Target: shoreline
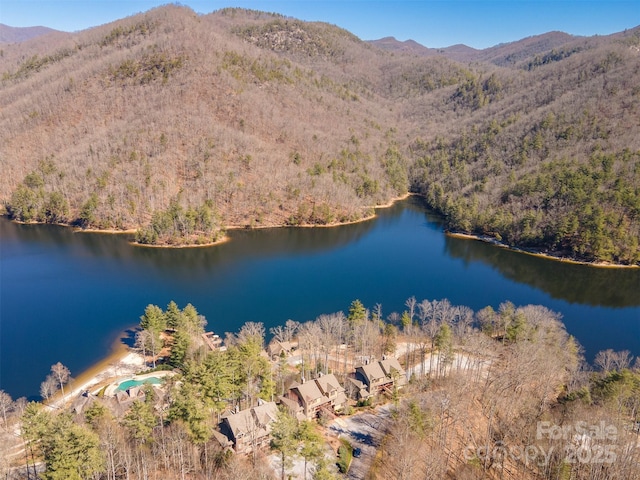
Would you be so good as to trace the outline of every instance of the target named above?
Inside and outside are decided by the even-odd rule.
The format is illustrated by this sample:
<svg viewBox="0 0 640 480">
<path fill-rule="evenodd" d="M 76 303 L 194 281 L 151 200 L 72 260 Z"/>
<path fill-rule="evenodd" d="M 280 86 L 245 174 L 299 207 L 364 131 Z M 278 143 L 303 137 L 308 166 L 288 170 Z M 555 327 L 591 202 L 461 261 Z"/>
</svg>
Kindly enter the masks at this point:
<svg viewBox="0 0 640 480">
<path fill-rule="evenodd" d="M 199 244 L 181 244 L 177 245 L 159 244 L 143 244 L 133 241 L 127 242 L 131 245 L 135 247 L 150 248 L 165 248 L 170 249 L 193 248 L 197 248 L 210 247 L 220 245 L 225 243 L 231 240 L 229 236 L 225 235 L 220 239 L 214 242 L 210 242 Z"/>
<path fill-rule="evenodd" d="M 621 264 L 605 262 L 590 262 L 567 257 L 562 257 L 533 250 L 510 246 L 488 236 L 449 231 L 444 229 L 442 234 L 454 238 L 482 241 L 497 247 L 506 249 L 514 252 L 563 263 L 599 268 L 623 269 L 630 268 L 640 268 L 639 264 Z M 404 200 L 412 196 L 422 196 L 418 193 L 408 192 L 403 195 L 392 198 L 386 204 L 366 207 L 374 210 L 374 214 L 352 221 L 321 225 L 315 224 L 287 225 L 244 226 L 240 225 L 225 225 L 223 231 L 246 229 L 257 230 L 276 228 L 334 228 L 369 221 L 377 217 L 375 210 L 392 207 L 396 202 Z M 135 247 L 176 249 L 189 248 L 201 248 L 212 247 L 229 242 L 231 238 L 225 235 L 219 240 L 202 244 L 169 245 L 165 244 L 155 245 L 141 244 L 131 240 L 127 243 Z M 135 234 L 136 229 L 119 230 L 111 229 L 80 229 L 69 224 L 57 223 L 52 225 L 74 228 L 74 233 L 122 234 Z M 10 220 L 16 223 L 26 225 L 42 225 L 42 222 L 22 222 L 15 220 Z M 427 207 L 430 211 L 441 216 L 441 214 Z M 7 216 L 5 212 L 2 216 Z"/>
<path fill-rule="evenodd" d="M 393 198 L 387 203 L 380 205 L 362 207 L 368 209 L 370 208 L 374 210 L 374 213 L 365 217 L 355 220 L 344 222 L 340 222 L 328 224 L 311 224 L 289 225 L 269 225 L 252 227 L 237 225 L 232 225 L 224 227 L 228 230 L 258 230 L 276 228 L 335 228 L 369 221 L 377 217 L 375 210 L 393 207 L 396 202 L 404 200 L 412 196 L 418 196 L 418 194 L 410 192 L 405 193 L 407 194 Z"/>
<path fill-rule="evenodd" d="M 386 203 L 381 205 L 369 206 L 362 208 L 372 208 L 374 213 L 365 217 L 356 220 L 326 224 L 274 225 L 255 226 L 239 225 L 224 225 L 223 231 L 234 230 L 257 230 L 275 228 L 332 228 L 360 223 L 372 220 L 378 215 L 374 211 L 378 209 L 389 208 L 397 202 L 419 194 L 408 192 L 405 194 L 391 199 Z M 195 248 L 216 246 L 232 240 L 228 235 L 224 235 L 221 239 L 211 242 L 200 244 L 180 244 L 176 245 L 164 244 L 143 244 L 132 241 L 127 242 L 132 246 L 150 248 Z M 53 225 L 71 228 L 74 233 L 91 233 L 115 235 L 132 235 L 136 233 L 138 229 L 132 229 L 120 230 L 111 228 L 107 229 L 89 228 L 85 229 L 66 223 L 54 223 Z M 48 225 L 44 222 L 26 222 L 10 219 L 10 221 L 23 225 Z M 6 213 L 2 215 L 9 217 Z"/>
<path fill-rule="evenodd" d="M 623 269 L 632 268 L 630 269 L 640 268 L 640 265 L 631 265 L 602 262 L 591 262 L 578 260 L 570 258 L 557 256 L 537 251 L 532 251 L 517 247 L 513 247 L 503 243 L 491 237 L 457 232 L 444 231 L 444 235 L 454 238 L 479 241 L 490 244 L 494 246 L 518 253 L 524 254 L 548 260 L 569 264 L 586 266 L 596 268 Z"/>
<path fill-rule="evenodd" d="M 132 350 L 122 341 L 123 333 L 114 342 L 109 354 L 84 370 L 66 386 L 64 398 L 59 390 L 55 396 L 48 401 L 43 401 L 43 404 L 50 408 L 60 408 L 73 401 L 85 391 L 97 388 L 102 388 L 107 385 L 115 378 L 125 375 L 132 375 L 140 371 L 145 369 L 145 360 L 140 354 Z"/>
<path fill-rule="evenodd" d="M 70 225 L 62 224 L 58 224 L 61 226 L 68 226 L 72 228 L 74 233 L 96 233 L 101 234 L 124 235 L 130 235 L 136 233 L 137 229 L 128 229 L 124 230 L 112 229 L 102 229 L 90 228 L 84 229 Z"/>
</svg>

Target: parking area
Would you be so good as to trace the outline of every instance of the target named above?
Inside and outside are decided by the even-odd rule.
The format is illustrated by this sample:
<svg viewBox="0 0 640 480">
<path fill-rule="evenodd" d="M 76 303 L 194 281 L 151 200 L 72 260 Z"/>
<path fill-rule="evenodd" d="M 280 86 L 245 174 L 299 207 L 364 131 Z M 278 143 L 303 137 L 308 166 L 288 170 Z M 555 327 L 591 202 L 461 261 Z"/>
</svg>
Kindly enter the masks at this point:
<svg viewBox="0 0 640 480">
<path fill-rule="evenodd" d="M 391 405 L 385 405 L 372 410 L 364 412 L 348 417 L 339 417 L 329 423 L 328 430 L 337 437 L 347 439 L 353 447 L 355 454 L 347 478 L 358 479 L 364 478 L 372 465 L 378 448 L 384 436 L 385 428 L 391 409 Z"/>
</svg>

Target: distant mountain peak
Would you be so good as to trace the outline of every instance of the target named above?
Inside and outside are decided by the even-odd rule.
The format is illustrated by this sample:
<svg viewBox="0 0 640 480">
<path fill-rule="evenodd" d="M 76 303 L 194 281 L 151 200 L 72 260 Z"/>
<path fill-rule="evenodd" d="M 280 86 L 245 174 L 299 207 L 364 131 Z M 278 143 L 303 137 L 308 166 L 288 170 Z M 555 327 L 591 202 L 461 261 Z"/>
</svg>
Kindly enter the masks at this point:
<svg viewBox="0 0 640 480">
<path fill-rule="evenodd" d="M 580 38 L 560 31 L 552 31 L 545 33 L 524 38 L 516 41 L 502 43 L 483 49 L 477 49 L 464 44 L 457 44 L 440 48 L 432 48 L 426 47 L 413 40 L 400 41 L 391 36 L 368 42 L 386 51 L 411 53 L 430 56 L 438 54 L 455 61 L 464 62 L 477 61 L 491 63 L 503 66 L 515 63 L 524 59 L 553 49 L 559 46 Z"/>
<path fill-rule="evenodd" d="M 432 55 L 437 54 L 435 50 L 424 46 L 417 42 L 410 39 L 405 41 L 401 41 L 392 36 L 388 36 L 377 40 L 371 40 L 366 43 L 368 43 L 386 51 L 395 52 L 401 52 L 412 53 L 422 55 Z"/>
<path fill-rule="evenodd" d="M 0 24 L 0 43 L 18 43 L 50 33 L 59 31 L 43 26 L 21 27 L 14 27 L 3 24 Z"/>
</svg>

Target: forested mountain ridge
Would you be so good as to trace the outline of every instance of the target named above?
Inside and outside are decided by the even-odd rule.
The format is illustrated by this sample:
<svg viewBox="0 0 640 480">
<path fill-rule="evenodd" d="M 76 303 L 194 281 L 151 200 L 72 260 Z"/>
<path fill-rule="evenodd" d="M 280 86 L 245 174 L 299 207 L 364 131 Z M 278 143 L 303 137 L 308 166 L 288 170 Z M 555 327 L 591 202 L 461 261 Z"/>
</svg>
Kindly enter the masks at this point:
<svg viewBox="0 0 640 480">
<path fill-rule="evenodd" d="M 427 195 L 430 205 L 446 214 L 450 229 L 491 235 L 511 245 L 530 246 L 553 253 L 586 259 L 636 263 L 640 260 L 638 216 L 640 212 L 640 139 L 637 134 L 640 123 L 640 91 L 637 86 L 640 65 L 638 29 L 628 35 L 589 45 L 574 43 L 518 63 L 510 69 L 501 68 L 469 79 L 443 101 L 452 103 L 454 112 L 460 112 L 457 131 L 439 133 L 426 141 L 416 141 L 411 147 L 417 160 L 412 171 L 413 188 Z"/>
<path fill-rule="evenodd" d="M 495 236 L 512 245 L 530 246 L 585 259 L 631 263 L 640 261 L 638 216 L 640 212 L 639 117 L 640 36 L 637 29 L 608 37 L 576 38 L 553 35 L 553 49 L 544 52 L 524 41 L 521 48 L 502 46 L 488 61 L 463 64 L 444 57 L 382 50 L 337 27 L 253 11 L 225 9 L 200 17 L 185 7 L 168 6 L 67 36 L 44 37 L 4 47 L 0 63 L 0 128 L 2 132 L 0 195 L 9 214 L 19 220 L 70 223 L 99 228 L 139 228 L 138 240 L 145 243 L 206 242 L 216 238 L 224 226 L 259 226 L 338 223 L 363 218 L 371 209 L 411 190 L 425 194 L 433 207 L 444 214 L 451 229 Z M 495 61 L 511 54 L 511 62 Z"/>
<path fill-rule="evenodd" d="M 476 49 L 463 44 L 459 44 L 441 48 L 427 48 L 411 40 L 401 42 L 392 37 L 369 41 L 369 43 L 385 50 L 393 52 L 409 52 L 420 55 L 432 56 L 437 55 L 460 62 L 479 62 L 492 63 L 499 66 L 506 66 L 514 64 L 520 59 L 532 57 L 538 54 L 545 53 L 555 48 L 560 47 L 578 38 L 563 32 L 550 32 L 543 34 L 529 37 L 513 42 L 499 44 L 495 46 L 483 49 Z"/>
<path fill-rule="evenodd" d="M 0 152 L 3 174 L 0 196 L 8 202 L 8 212 L 19 219 L 71 222 L 101 228 L 154 227 L 145 236 L 185 237 L 184 233 L 204 231 L 209 238 L 220 225 L 274 225 L 308 223 L 320 224 L 356 220 L 370 213 L 369 207 L 407 192 L 407 175 L 394 138 L 399 127 L 391 104 L 340 70 L 366 46 L 334 27 L 306 25 L 317 40 L 305 39 L 300 52 L 275 53 L 251 44 L 240 29 L 255 24 L 282 21 L 281 17 L 253 12 L 226 10 L 200 18 L 187 8 L 169 6 L 80 33 L 42 53 L 26 57 L 20 53 L 30 42 L 6 49 L 3 62 L 2 103 L 3 146 Z M 303 52 L 306 44 L 323 49 L 319 54 Z M 337 32 L 335 39 L 323 46 L 322 41 L 331 31 Z M 399 170 L 392 184 L 386 171 Z M 369 56 L 378 55 L 370 47 Z"/>
<path fill-rule="evenodd" d="M 13 27 L 0 23 L 0 43 L 6 43 L 21 42 L 43 35 L 44 35 L 54 32 L 56 31 L 47 27 L 38 26 L 30 27 Z"/>
</svg>

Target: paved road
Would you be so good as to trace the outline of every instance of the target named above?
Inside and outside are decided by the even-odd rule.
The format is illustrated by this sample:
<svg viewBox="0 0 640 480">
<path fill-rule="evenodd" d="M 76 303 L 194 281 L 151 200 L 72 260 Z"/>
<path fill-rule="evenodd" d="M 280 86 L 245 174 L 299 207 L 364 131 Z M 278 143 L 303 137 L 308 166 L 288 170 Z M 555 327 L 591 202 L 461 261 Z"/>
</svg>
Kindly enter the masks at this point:
<svg viewBox="0 0 640 480">
<path fill-rule="evenodd" d="M 328 426 L 329 431 L 341 438 L 346 438 L 351 444 L 354 449 L 358 447 L 361 451 L 360 456 L 353 459 L 349 473 L 348 478 L 355 479 L 361 479 L 365 477 L 371 466 L 375 458 L 376 453 L 384 434 L 384 428 L 390 414 L 390 410 L 391 406 L 385 405 L 372 410 L 354 415 L 350 417 L 341 418 L 337 418 L 331 422 Z"/>
</svg>

